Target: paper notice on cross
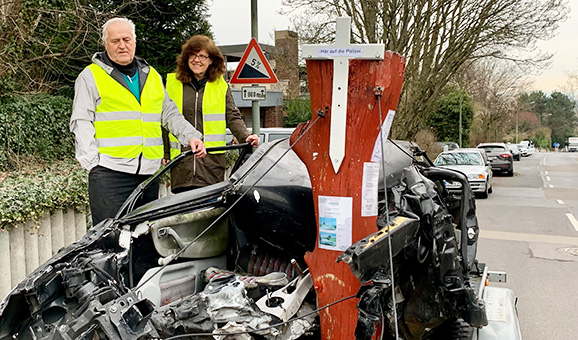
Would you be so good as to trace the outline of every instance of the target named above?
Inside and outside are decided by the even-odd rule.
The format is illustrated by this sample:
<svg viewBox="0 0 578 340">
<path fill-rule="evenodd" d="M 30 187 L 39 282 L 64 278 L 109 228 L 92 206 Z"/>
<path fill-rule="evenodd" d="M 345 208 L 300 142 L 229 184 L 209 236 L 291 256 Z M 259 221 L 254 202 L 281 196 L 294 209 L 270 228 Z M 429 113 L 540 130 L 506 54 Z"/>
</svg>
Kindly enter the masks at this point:
<svg viewBox="0 0 578 340">
<path fill-rule="evenodd" d="M 381 134 L 377 138 L 375 142 L 373 151 L 371 159 L 371 162 L 380 162 L 382 155 L 382 142 L 381 135 L 384 141 L 388 139 L 391 128 L 393 121 L 396 112 L 393 110 L 389 110 L 384 123 L 381 128 Z"/>
<path fill-rule="evenodd" d="M 361 216 L 378 216 L 378 186 L 380 163 L 366 162 L 365 161 L 363 171 L 362 185 L 361 206 Z"/>
</svg>

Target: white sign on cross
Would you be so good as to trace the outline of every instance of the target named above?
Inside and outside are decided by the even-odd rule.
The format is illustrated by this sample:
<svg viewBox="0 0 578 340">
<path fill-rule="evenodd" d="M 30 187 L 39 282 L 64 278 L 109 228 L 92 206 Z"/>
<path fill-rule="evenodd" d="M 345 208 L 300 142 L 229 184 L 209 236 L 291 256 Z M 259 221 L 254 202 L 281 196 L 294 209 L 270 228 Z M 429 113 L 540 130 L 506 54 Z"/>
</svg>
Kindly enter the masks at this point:
<svg viewBox="0 0 578 340">
<path fill-rule="evenodd" d="M 302 50 L 302 54 L 305 59 L 334 59 L 331 119 L 331 124 L 329 154 L 336 174 L 337 174 L 344 157 L 345 150 L 347 104 L 348 79 L 349 73 L 349 59 L 356 59 L 382 60 L 385 52 L 385 46 L 382 44 L 351 44 L 350 36 L 351 24 L 351 18 L 347 17 L 341 17 L 336 19 L 336 32 L 334 45 L 303 45 Z"/>
</svg>

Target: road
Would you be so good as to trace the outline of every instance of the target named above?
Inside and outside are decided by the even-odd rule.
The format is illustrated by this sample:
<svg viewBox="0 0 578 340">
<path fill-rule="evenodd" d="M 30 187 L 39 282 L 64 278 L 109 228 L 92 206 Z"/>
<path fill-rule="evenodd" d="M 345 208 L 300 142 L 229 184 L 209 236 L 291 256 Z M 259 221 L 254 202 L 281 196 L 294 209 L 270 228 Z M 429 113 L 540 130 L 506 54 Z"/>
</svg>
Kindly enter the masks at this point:
<svg viewBox="0 0 578 340">
<path fill-rule="evenodd" d="M 578 153 L 537 153 L 514 163 L 515 177 L 494 176 L 494 190 L 488 199 L 477 199 L 478 220 L 481 229 L 478 256 L 479 260 L 488 264 L 490 270 L 506 271 L 508 283 L 496 285 L 511 288 L 518 297 L 518 311 L 523 340 L 578 339 L 578 166 Z"/>
</svg>

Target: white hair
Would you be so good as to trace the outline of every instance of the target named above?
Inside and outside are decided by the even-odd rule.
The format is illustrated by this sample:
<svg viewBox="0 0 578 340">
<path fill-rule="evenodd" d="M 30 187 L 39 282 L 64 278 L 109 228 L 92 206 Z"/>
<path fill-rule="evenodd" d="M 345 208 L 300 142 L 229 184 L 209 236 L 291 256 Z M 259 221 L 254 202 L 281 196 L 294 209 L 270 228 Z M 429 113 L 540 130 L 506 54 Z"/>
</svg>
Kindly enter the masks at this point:
<svg viewBox="0 0 578 340">
<path fill-rule="evenodd" d="M 117 17 L 115 18 L 109 19 L 102 27 L 102 43 L 106 45 L 106 41 L 108 34 L 107 30 L 108 26 L 112 23 L 119 22 L 127 23 L 131 29 L 132 35 L 136 43 L 136 38 L 135 25 L 131 20 L 123 17 Z"/>
</svg>

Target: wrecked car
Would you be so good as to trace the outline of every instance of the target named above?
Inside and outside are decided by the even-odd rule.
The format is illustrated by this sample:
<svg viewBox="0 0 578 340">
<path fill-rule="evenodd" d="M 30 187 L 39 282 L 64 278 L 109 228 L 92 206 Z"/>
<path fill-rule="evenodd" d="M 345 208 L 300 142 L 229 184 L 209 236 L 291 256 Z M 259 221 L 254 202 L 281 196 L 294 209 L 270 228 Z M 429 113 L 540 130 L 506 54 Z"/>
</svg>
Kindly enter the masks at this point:
<svg viewBox="0 0 578 340">
<path fill-rule="evenodd" d="M 114 219 L 108 219 L 90 229 L 81 240 L 61 250 L 13 289 L 0 305 L 0 339 L 147 339 L 151 338 L 282 339 L 319 339 L 318 305 L 304 258 L 305 253 L 314 249 L 317 233 L 311 184 L 305 166 L 292 150 L 288 138 L 263 144 L 246 159 L 242 154 L 229 179 L 214 185 L 164 197 L 138 208 L 133 206 L 141 191 L 149 182 L 157 179 L 175 163 L 191 154 L 184 153 L 135 190 Z M 335 260 L 346 262 L 362 284 L 359 293 L 357 339 L 371 339 L 378 327 L 382 328 L 382 339 L 393 339 L 398 325 L 401 339 L 468 339 L 462 335 L 487 324 L 483 303 L 478 297 L 472 280 L 480 271 L 475 260 L 478 231 L 474 199 L 466 177 L 459 172 L 433 167 L 423 152 L 412 143 L 388 141 L 385 147 L 387 188 L 380 182 L 380 214 L 376 223 L 376 233 L 355 243 Z M 444 180 L 461 181 L 463 190 L 458 196 L 444 189 Z M 394 306 L 390 300 L 393 282 L 397 283 L 395 294 L 400 297 Z M 372 247 L 364 247 L 371 238 Z"/>
</svg>

